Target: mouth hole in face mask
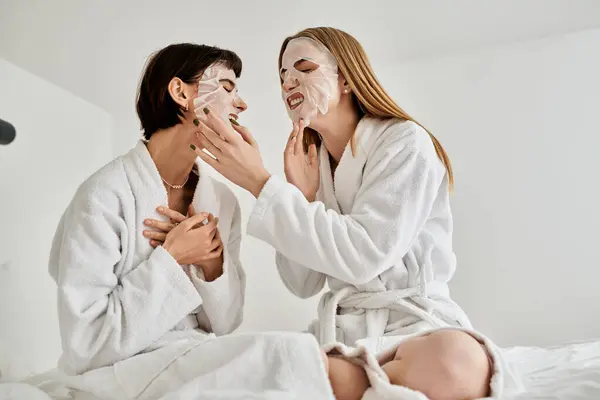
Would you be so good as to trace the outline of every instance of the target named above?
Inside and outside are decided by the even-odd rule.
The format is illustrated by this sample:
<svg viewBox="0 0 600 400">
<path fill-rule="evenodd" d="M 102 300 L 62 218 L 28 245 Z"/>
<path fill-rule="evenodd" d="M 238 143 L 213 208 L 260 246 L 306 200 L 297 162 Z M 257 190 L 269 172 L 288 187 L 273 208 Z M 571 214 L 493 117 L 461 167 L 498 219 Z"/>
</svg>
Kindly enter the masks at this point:
<svg viewBox="0 0 600 400">
<path fill-rule="evenodd" d="M 290 110 L 294 110 L 300 106 L 304 101 L 304 95 L 300 92 L 294 92 L 286 98 L 286 102 Z"/>
<path fill-rule="evenodd" d="M 313 72 L 319 69 L 320 65 L 310 60 L 306 59 L 299 59 L 294 65 L 294 69 L 299 72 L 306 74 Z M 300 107 L 300 106 L 304 101 L 304 96 L 301 92 L 291 89 L 289 95 L 286 99 L 287 106 L 290 110 L 294 110 Z M 282 68 L 281 77 L 285 82 L 285 75 L 287 70 Z"/>
</svg>

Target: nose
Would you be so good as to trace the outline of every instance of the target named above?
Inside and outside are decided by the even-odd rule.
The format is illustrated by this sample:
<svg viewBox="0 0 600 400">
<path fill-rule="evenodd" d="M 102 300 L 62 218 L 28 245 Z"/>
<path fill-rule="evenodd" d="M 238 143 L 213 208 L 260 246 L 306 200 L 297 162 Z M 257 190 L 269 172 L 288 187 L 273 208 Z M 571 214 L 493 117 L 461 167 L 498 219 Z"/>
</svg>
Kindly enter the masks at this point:
<svg viewBox="0 0 600 400">
<path fill-rule="evenodd" d="M 299 86 L 299 83 L 297 79 L 289 77 L 286 77 L 283 83 L 283 88 L 284 92 L 289 92 Z"/>
<path fill-rule="evenodd" d="M 234 107 L 237 109 L 238 113 L 244 112 L 248 108 L 247 105 L 243 99 L 237 96 L 236 97 L 234 101 Z"/>
</svg>

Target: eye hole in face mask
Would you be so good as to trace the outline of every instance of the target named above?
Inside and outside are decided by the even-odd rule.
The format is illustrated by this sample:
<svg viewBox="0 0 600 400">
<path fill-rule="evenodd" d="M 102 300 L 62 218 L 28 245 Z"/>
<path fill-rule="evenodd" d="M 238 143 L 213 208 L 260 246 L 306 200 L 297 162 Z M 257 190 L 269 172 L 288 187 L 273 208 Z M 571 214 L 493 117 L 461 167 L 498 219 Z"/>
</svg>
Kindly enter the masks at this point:
<svg viewBox="0 0 600 400">
<path fill-rule="evenodd" d="M 294 67 L 297 71 L 308 74 L 320 68 L 319 64 L 317 64 L 309 60 L 303 59 L 301 59 L 294 64 Z M 288 69 L 282 68 L 281 71 L 280 76 L 281 74 L 281 79 L 285 79 L 285 74 L 287 70 Z"/>
<path fill-rule="evenodd" d="M 294 64 L 295 69 L 301 72 L 308 73 L 312 72 L 318 69 L 320 66 L 312 61 L 303 59 L 298 61 Z"/>
<path fill-rule="evenodd" d="M 230 80 L 228 79 L 223 79 L 225 80 L 220 80 L 219 82 L 224 89 L 229 93 L 231 93 L 236 90 L 236 84 Z"/>
</svg>

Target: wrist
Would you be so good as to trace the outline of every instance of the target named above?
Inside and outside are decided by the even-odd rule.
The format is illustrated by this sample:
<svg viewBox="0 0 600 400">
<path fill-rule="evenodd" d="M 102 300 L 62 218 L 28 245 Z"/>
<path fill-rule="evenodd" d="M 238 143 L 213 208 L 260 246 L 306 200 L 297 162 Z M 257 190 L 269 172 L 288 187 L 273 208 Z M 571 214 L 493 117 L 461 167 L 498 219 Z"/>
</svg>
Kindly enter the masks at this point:
<svg viewBox="0 0 600 400">
<path fill-rule="evenodd" d="M 263 169 L 256 177 L 253 181 L 251 187 L 247 189 L 253 194 L 255 198 L 258 198 L 268 180 L 270 179 L 271 175 L 266 169 Z"/>
<path fill-rule="evenodd" d="M 203 273 L 205 282 L 211 282 L 219 278 L 224 272 L 223 267 L 223 261 L 222 256 L 216 265 L 210 265 L 210 262 L 204 263 L 200 263 L 193 265 L 197 268 L 201 268 Z"/>
<path fill-rule="evenodd" d="M 179 261 L 172 247 L 172 244 L 168 242 L 164 242 L 161 247 L 167 252 L 171 255 L 172 258 L 179 262 Z"/>
<path fill-rule="evenodd" d="M 223 271 L 221 267 L 218 272 L 213 270 L 211 273 L 205 273 L 205 281 L 208 282 L 212 282 L 219 278 L 223 273 Z"/>
</svg>

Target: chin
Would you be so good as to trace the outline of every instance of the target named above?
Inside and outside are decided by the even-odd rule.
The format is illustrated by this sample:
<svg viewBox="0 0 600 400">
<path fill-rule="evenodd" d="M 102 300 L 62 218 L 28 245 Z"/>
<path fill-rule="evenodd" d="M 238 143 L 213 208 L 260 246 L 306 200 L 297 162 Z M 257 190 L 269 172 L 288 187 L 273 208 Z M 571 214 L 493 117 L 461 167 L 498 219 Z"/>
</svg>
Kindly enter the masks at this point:
<svg viewBox="0 0 600 400">
<path fill-rule="evenodd" d="M 310 122 L 309 126 L 314 129 L 318 129 L 318 127 L 323 125 L 325 117 L 325 116 L 319 113 L 317 116 L 310 120 Z"/>
<path fill-rule="evenodd" d="M 295 123 L 299 123 L 303 118 L 306 122 L 307 118 L 309 121 L 308 127 L 309 126 L 314 129 L 322 123 L 325 116 L 317 111 L 316 115 L 309 119 L 305 116 L 308 114 L 312 116 L 313 112 L 308 112 L 303 109 L 298 109 L 296 113 L 292 115 L 290 119 Z M 301 107 L 305 107 L 304 103 Z"/>
</svg>

